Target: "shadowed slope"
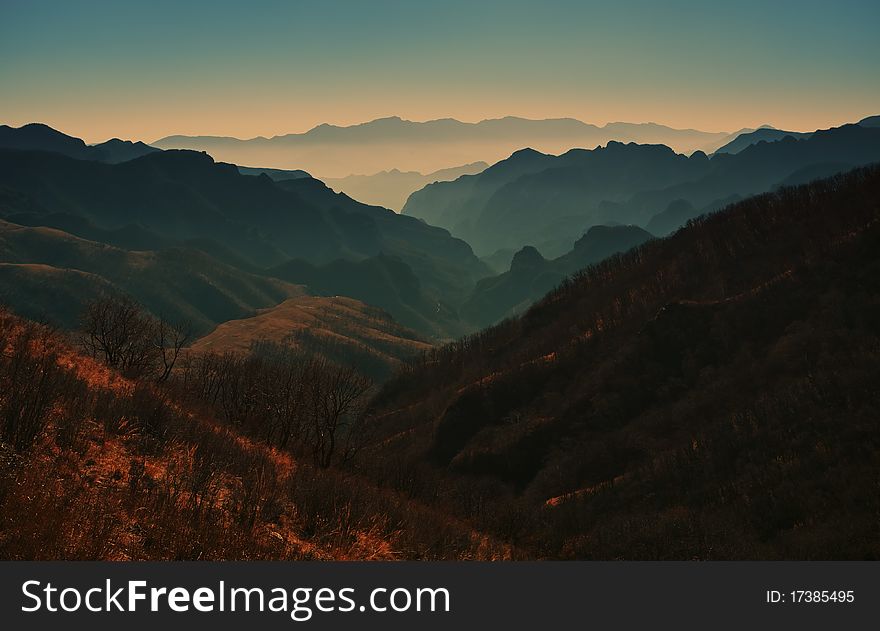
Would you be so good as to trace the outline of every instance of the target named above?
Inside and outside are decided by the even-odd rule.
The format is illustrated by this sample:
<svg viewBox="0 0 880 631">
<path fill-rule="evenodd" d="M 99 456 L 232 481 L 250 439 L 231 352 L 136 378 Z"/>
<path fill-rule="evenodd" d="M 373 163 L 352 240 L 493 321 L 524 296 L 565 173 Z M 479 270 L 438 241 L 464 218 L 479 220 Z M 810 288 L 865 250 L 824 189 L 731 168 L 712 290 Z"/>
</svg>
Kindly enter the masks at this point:
<svg viewBox="0 0 880 631">
<path fill-rule="evenodd" d="M 880 412 L 880 310 L 880 169 L 872 168 L 752 198 L 690 224 L 670 238 L 658 240 L 584 270 L 521 316 L 434 352 L 386 387 L 373 404 L 380 430 L 374 457 L 395 453 L 408 462 L 432 462 L 421 467 L 425 496 L 464 516 L 477 504 L 493 530 L 529 543 L 536 554 L 583 558 L 876 558 L 876 496 L 870 490 L 880 456 L 876 421 Z"/>
<path fill-rule="evenodd" d="M 288 344 L 296 348 L 322 355 L 332 360 L 357 366 L 367 374 L 379 379 L 386 378 L 402 365 L 403 361 L 429 349 L 430 346 L 413 333 L 396 323 L 383 312 L 351 298 L 333 297 L 298 296 L 286 300 L 277 306 L 263 310 L 251 317 L 224 322 L 208 335 L 196 341 L 191 347 L 191 352 L 227 352 L 248 353 L 255 343 L 263 341 Z"/>
</svg>

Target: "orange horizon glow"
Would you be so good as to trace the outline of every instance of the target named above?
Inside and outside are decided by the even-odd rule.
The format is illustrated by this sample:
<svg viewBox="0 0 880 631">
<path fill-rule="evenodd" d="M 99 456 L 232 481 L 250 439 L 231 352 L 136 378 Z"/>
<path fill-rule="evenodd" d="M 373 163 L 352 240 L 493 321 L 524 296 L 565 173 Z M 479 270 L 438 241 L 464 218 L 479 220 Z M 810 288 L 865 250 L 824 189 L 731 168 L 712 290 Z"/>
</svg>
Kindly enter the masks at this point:
<svg viewBox="0 0 880 631">
<path fill-rule="evenodd" d="M 151 142 L 170 135 L 218 135 L 245 139 L 305 132 L 321 123 L 348 126 L 394 115 L 416 122 L 448 117 L 467 122 L 512 116 L 534 119 L 569 118 L 600 126 L 608 122 L 654 122 L 679 129 L 729 133 L 766 124 L 792 131 L 813 131 L 880 114 L 880 85 L 876 70 L 880 49 L 874 26 L 880 19 L 880 5 L 859 0 L 841 0 L 833 12 L 820 3 L 768 3 L 755 0 L 721 4 L 682 0 L 670 4 L 636 0 L 612 4 L 587 0 L 499 0 L 408 3 L 335 0 L 319 3 L 205 1 L 130 3 L 96 0 L 92 3 L 58 3 L 49 12 L 30 2 L 12 2 L 0 8 L 0 122 L 16 126 L 38 121 L 94 144 L 114 137 Z"/>
<path fill-rule="evenodd" d="M 695 114 L 691 117 L 681 112 L 653 113 L 621 108 L 619 117 L 606 111 L 592 116 L 575 112 L 548 109 L 522 112 L 468 112 L 451 106 L 452 113 L 433 111 L 408 115 L 404 113 L 375 110 L 361 114 L 324 108 L 319 112 L 273 112 L 257 111 L 258 107 L 265 109 L 265 104 L 254 107 L 254 112 L 244 116 L 234 116 L 222 111 L 188 114 L 185 110 L 162 118 L 152 117 L 147 113 L 63 111 L 55 108 L 36 108 L 34 116 L 20 115 L 0 120 L 0 124 L 18 127 L 30 123 L 43 123 L 65 133 L 82 139 L 89 144 L 96 144 L 114 138 L 151 143 L 171 135 L 196 136 L 220 136 L 247 139 L 304 133 L 322 124 L 346 127 L 394 116 L 413 122 L 425 122 L 450 117 L 466 124 L 510 116 L 535 120 L 570 118 L 601 127 L 610 123 L 654 123 L 676 129 L 695 129 L 706 132 L 731 133 L 747 128 L 755 128 L 766 125 L 791 131 L 808 132 L 856 122 L 866 117 L 880 114 L 880 104 L 875 110 L 853 109 L 851 114 L 824 115 L 820 112 L 760 117 L 760 113 L 733 115 L 721 119 Z"/>
</svg>

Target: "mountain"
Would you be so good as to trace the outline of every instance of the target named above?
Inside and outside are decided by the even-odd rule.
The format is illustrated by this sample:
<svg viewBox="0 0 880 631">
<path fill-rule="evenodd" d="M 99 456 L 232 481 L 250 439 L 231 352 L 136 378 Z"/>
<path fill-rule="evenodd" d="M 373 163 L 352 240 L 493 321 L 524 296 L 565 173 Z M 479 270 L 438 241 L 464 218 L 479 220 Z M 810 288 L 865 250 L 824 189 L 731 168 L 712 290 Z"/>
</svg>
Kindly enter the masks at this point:
<svg viewBox="0 0 880 631">
<path fill-rule="evenodd" d="M 846 169 L 880 161 L 880 129 L 851 125 L 816 131 L 808 139 L 785 138 L 776 142 L 755 144 L 735 155 L 719 154 L 712 157 L 706 174 L 698 180 L 676 184 L 665 189 L 637 193 L 621 208 L 623 216 L 636 217 L 633 222 L 642 223 L 647 215 L 655 213 L 657 208 L 665 209 L 675 199 L 686 199 L 700 214 L 717 210 L 734 199 L 772 190 L 787 182 L 802 183 L 810 177 L 828 176 Z"/>
<path fill-rule="evenodd" d="M 259 342 L 282 343 L 300 351 L 312 353 L 342 363 L 354 365 L 360 370 L 378 380 L 385 380 L 406 361 L 431 347 L 411 331 L 400 325 L 379 309 L 347 297 L 297 296 L 245 318 L 226 321 L 215 328 L 211 333 L 195 342 L 189 349 L 190 353 L 247 353 Z"/>
<path fill-rule="evenodd" d="M 489 166 L 484 162 L 476 162 L 462 166 L 444 169 L 425 175 L 415 171 L 402 171 L 394 169 L 369 175 L 352 175 L 342 178 L 321 178 L 327 185 L 338 192 L 342 192 L 362 202 L 381 206 L 398 211 L 402 208 L 411 193 L 431 183 L 453 180 L 460 176 L 478 173 Z"/>
<path fill-rule="evenodd" d="M 641 145 L 610 142 L 607 146 L 591 150 L 573 149 L 559 156 L 546 155 L 531 149 L 521 150 L 477 175 L 462 177 L 452 182 L 430 185 L 410 196 L 402 212 L 448 228 L 453 233 L 465 239 L 481 254 L 488 254 L 502 248 L 519 248 L 540 239 L 559 242 L 554 251 L 546 251 L 554 258 L 570 250 L 576 237 L 590 226 L 609 222 L 634 223 L 619 212 L 619 204 L 628 200 L 637 191 L 661 188 L 673 182 L 684 182 L 699 178 L 706 170 L 708 157 L 700 151 L 689 158 L 661 145 Z"/>
<path fill-rule="evenodd" d="M 262 174 L 266 175 L 275 181 L 281 181 L 291 179 L 309 178 L 311 175 L 305 171 L 296 169 L 291 170 L 253 167 L 249 167 L 237 166 L 238 171 L 244 175 L 250 175 L 257 176 Z"/>
<path fill-rule="evenodd" d="M 102 295 L 130 296 L 152 313 L 174 323 L 186 323 L 193 334 L 204 336 L 192 345 L 191 352 L 248 352 L 253 344 L 264 341 L 286 344 L 334 361 L 353 363 L 376 379 L 385 379 L 405 360 L 430 347 L 428 343 L 378 309 L 351 298 L 308 295 L 304 287 L 269 277 L 248 273 L 225 264 L 192 247 L 172 247 L 156 251 L 130 251 L 82 239 L 56 229 L 20 226 L 0 220 L 0 304 L 22 316 L 51 323 L 69 331 L 77 329 L 86 306 Z"/>
<path fill-rule="evenodd" d="M 297 167 L 330 178 L 343 178 L 351 174 L 397 169 L 428 173 L 478 161 L 493 163 L 522 147 L 533 147 L 544 152 L 557 153 L 576 147 L 593 147 L 613 141 L 666 144 L 681 152 L 690 153 L 696 150 L 713 150 L 725 142 L 730 134 L 674 129 L 653 123 L 638 124 L 613 123 L 600 127 L 569 118 L 538 120 L 509 117 L 469 123 L 446 119 L 417 122 L 389 117 L 346 127 L 322 124 L 304 133 L 283 135 L 270 138 L 259 137 L 246 140 L 217 136 L 171 136 L 157 140 L 153 145 L 163 149 L 188 149 L 207 152 L 219 160 L 242 164 L 259 164 L 279 168 Z"/>
<path fill-rule="evenodd" d="M 486 255 L 503 248 L 519 248 L 536 240 L 536 236 L 546 241 L 560 243 L 591 225 L 613 223 L 648 226 L 653 216 L 666 212 L 671 203 L 683 200 L 698 213 L 715 211 L 731 200 L 770 190 L 798 171 L 821 164 L 863 165 L 880 160 L 880 132 L 875 128 L 849 125 L 816 132 L 804 139 L 788 137 L 775 142 L 754 144 L 735 154 L 718 153 L 710 157 L 700 151 L 687 158 L 664 146 L 611 143 L 595 150 L 573 150 L 556 157 L 529 150 L 520 151 L 475 176 L 465 176 L 448 183 L 430 185 L 410 196 L 402 212 L 448 229 L 471 244 L 479 255 Z M 660 217 L 652 232 L 665 233 L 678 226 Z M 682 222 L 691 218 L 674 209 L 665 215 Z M 567 249 L 544 252 L 556 257 Z"/>
<path fill-rule="evenodd" d="M 669 238 L 648 241 L 632 251 L 585 269 L 520 316 L 435 351 L 387 384 L 371 405 L 375 434 L 362 471 L 412 498 L 481 527 L 488 535 L 512 542 L 537 558 L 602 559 L 744 559 L 877 558 L 876 517 L 880 501 L 872 491 L 880 449 L 878 381 L 880 377 L 880 168 L 873 166 L 795 188 L 785 188 L 753 197 L 692 222 Z M 522 263 L 541 264 L 532 251 Z M 789 141 L 801 149 L 813 140 Z"/>
<path fill-rule="evenodd" d="M 765 127 L 746 133 L 740 134 L 730 142 L 718 148 L 714 153 L 724 153 L 733 154 L 738 153 L 747 147 L 760 142 L 774 142 L 789 137 L 798 139 L 803 138 L 808 138 L 812 133 L 794 132 Z"/>
<path fill-rule="evenodd" d="M 302 259 L 319 266 L 340 259 L 356 261 L 384 254 L 398 257 L 411 268 L 432 301 L 457 306 L 477 280 L 488 272 L 464 241 L 452 238 L 448 232 L 383 208 L 361 204 L 310 178 L 274 182 L 267 176 L 243 176 L 235 166 L 215 162 L 209 155 L 185 151 L 161 151 L 116 165 L 77 160 L 55 153 L 0 150 L 0 215 L 31 226 L 62 223 L 75 233 L 78 226 L 87 230 L 92 239 L 99 232 L 133 231 L 149 245 L 198 243 L 200 247 L 246 271 L 278 265 L 290 259 Z"/>
<path fill-rule="evenodd" d="M 359 261 L 338 260 L 317 266 L 301 260 L 292 260 L 267 270 L 267 274 L 292 283 L 308 286 L 311 292 L 325 296 L 349 296 L 380 308 L 388 313 L 398 322 L 417 331 L 426 331 L 440 337 L 455 337 L 468 331 L 464 323 L 460 322 L 455 312 L 445 307 L 424 290 L 420 281 L 410 266 L 399 258 L 382 254 Z"/>
<path fill-rule="evenodd" d="M 688 199 L 676 199 L 670 202 L 663 211 L 653 216 L 646 225 L 646 230 L 657 236 L 667 236 L 685 224 L 691 219 L 711 212 L 740 200 L 741 196 L 737 194 L 732 194 L 727 197 L 716 200 L 704 207 L 697 209 Z M 809 167 L 805 169 L 797 171 L 780 183 L 779 186 L 801 184 L 845 170 L 827 172 L 824 168 Z M 814 177 L 809 177 L 807 173 L 815 173 Z"/>
<path fill-rule="evenodd" d="M 110 163 L 124 162 L 160 150 L 143 143 L 114 139 L 95 145 L 88 145 L 80 139 L 66 135 L 44 124 L 34 123 L 15 128 L 0 124 L 0 148 L 36 151 L 46 151 L 60 153 L 69 157 L 84 160 L 93 160 Z"/>
<path fill-rule="evenodd" d="M 573 249 L 567 254 L 552 260 L 547 260 L 533 246 L 527 246 L 514 255 L 508 271 L 497 276 L 489 277 L 478 282 L 467 302 L 462 306 L 461 313 L 466 320 L 481 328 L 494 324 L 502 319 L 524 311 L 573 273 L 618 253 L 625 252 L 651 239 L 651 234 L 636 226 L 594 226 L 575 242 Z"/>
<path fill-rule="evenodd" d="M 257 309 L 271 307 L 288 298 L 305 294 L 303 288 L 289 283 L 248 273 L 220 262 L 199 250 L 178 247 L 159 250 L 131 251 L 80 238 L 53 228 L 20 226 L 0 219 L 0 301 L 24 317 L 46 320 L 67 329 L 76 329 L 85 305 L 103 293 L 131 295 L 155 315 L 161 315 L 175 322 L 189 321 L 195 333 L 205 334 L 221 322 L 250 315 Z"/>
<path fill-rule="evenodd" d="M 91 146 L 89 159 L 97 160 L 102 162 L 111 163 L 116 163 L 125 162 L 152 153 L 161 151 L 140 141 L 136 142 L 114 138 L 103 143 L 96 144 Z"/>
<path fill-rule="evenodd" d="M 876 115 L 878 116 L 873 116 L 867 117 L 859 121 L 858 124 L 865 127 L 880 127 L 880 115 Z"/>
<path fill-rule="evenodd" d="M 81 159 L 88 159 L 90 151 L 85 142 L 78 138 L 71 137 L 44 124 L 34 123 L 15 128 L 5 125 L 0 125 L 0 148 L 45 151 L 61 153 L 70 157 Z"/>
</svg>

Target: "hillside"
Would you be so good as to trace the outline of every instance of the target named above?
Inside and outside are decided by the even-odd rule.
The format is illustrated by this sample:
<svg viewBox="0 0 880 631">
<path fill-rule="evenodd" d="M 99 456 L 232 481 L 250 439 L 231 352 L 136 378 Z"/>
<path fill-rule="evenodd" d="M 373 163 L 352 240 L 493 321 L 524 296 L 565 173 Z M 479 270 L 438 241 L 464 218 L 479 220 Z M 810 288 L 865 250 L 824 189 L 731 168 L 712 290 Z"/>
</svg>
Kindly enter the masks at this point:
<svg viewBox="0 0 880 631">
<path fill-rule="evenodd" d="M 227 416 L 232 407 L 210 404 L 196 386 L 203 384 L 197 361 L 175 373 L 175 381 L 162 387 L 149 381 L 130 381 L 80 351 L 57 333 L 0 310 L 0 521 L 0 558 L 7 560 L 365 560 L 449 557 L 491 559 L 510 558 L 510 549 L 454 520 L 349 473 L 315 464 L 309 438 L 287 433 L 284 446 L 268 428 L 279 428 L 288 408 L 318 420 L 342 385 L 353 382 L 345 372 L 319 360 L 298 357 L 298 365 L 283 374 L 300 388 L 309 383 L 309 399 L 294 401 L 295 393 L 278 387 L 278 366 L 269 359 L 247 363 L 247 374 L 260 376 L 260 387 L 249 390 L 240 403 L 252 401 L 259 407 L 259 426 L 251 424 L 247 405 L 240 405 L 232 423 Z M 243 361 L 230 355 L 219 358 L 224 364 L 223 378 L 233 375 Z M 225 398 L 232 392 L 232 381 L 218 379 L 218 390 Z M 347 424 L 352 412 L 346 407 L 343 420 Z"/>
<path fill-rule="evenodd" d="M 196 333 L 205 333 L 221 322 L 251 314 L 254 310 L 274 306 L 286 298 L 304 294 L 303 287 L 248 273 L 222 263 L 198 250 L 190 248 L 131 251 L 80 238 L 52 228 L 21 226 L 0 220 L 0 301 L 21 315 L 50 322 L 68 329 L 75 328 L 85 305 L 99 295 L 106 292 L 131 295 L 155 314 L 164 316 L 176 322 L 189 322 Z"/>
<path fill-rule="evenodd" d="M 292 260 L 267 270 L 265 274 L 295 284 L 308 286 L 310 293 L 326 296 L 348 296 L 382 309 L 403 325 L 438 339 L 450 339 L 470 330 L 466 323 L 462 322 L 456 313 L 445 307 L 424 290 L 420 281 L 410 266 L 398 258 L 381 254 L 358 262 L 339 260 L 318 267 L 302 260 Z"/>
<path fill-rule="evenodd" d="M 402 211 L 448 229 L 468 241 L 481 256 L 505 248 L 518 248 L 534 242 L 536 234 L 548 241 L 572 240 L 590 226 L 609 222 L 647 226 L 653 217 L 666 211 L 671 203 L 687 202 L 696 214 L 673 214 L 679 224 L 663 220 L 663 232 L 673 229 L 691 217 L 720 208 L 734 198 L 741 198 L 773 189 L 800 171 L 821 165 L 840 164 L 859 166 L 880 160 L 880 133 L 877 128 L 848 124 L 838 128 L 818 131 L 803 139 L 790 138 L 751 145 L 736 154 L 719 153 L 710 157 L 698 152 L 688 157 L 676 154 L 668 147 L 612 143 L 594 150 L 573 150 L 558 156 L 547 156 L 533 152 L 520 152 L 477 175 L 427 187 L 413 194 Z M 554 257 L 566 252 L 569 246 L 545 253 Z M 819 174 L 832 175 L 834 169 Z"/>
<path fill-rule="evenodd" d="M 310 178 L 274 182 L 267 176 L 243 176 L 235 166 L 215 163 L 209 156 L 192 152 L 162 151 L 116 165 L 72 159 L 56 153 L 0 150 L 0 217 L 21 225 L 56 227 L 85 238 L 124 248 L 155 249 L 193 246 L 242 271 L 253 272 L 298 258 L 322 266 L 337 260 L 358 261 L 384 254 L 398 257 L 410 267 L 433 304 L 441 303 L 453 312 L 477 280 L 489 272 L 463 241 L 450 237 L 448 232 L 383 208 L 364 205 Z M 443 335 L 444 325 L 432 321 L 432 310 L 421 315 L 431 323 L 423 331 L 430 335 Z"/>
<path fill-rule="evenodd" d="M 689 225 L 666 239 L 652 241 L 581 272 L 521 316 L 434 352 L 384 388 L 371 407 L 378 434 L 370 451 L 376 477 L 522 546 L 537 556 L 589 559 L 671 559 L 878 558 L 875 515 L 880 506 L 872 487 L 880 452 L 877 421 L 880 416 L 880 282 L 880 169 L 875 167 L 747 199 Z M 396 483 L 381 463 L 392 454 L 411 475 Z"/>
<path fill-rule="evenodd" d="M 404 362 L 432 347 L 412 332 L 402 327 L 380 310 L 350 298 L 334 297 L 297 296 L 247 318 L 226 321 L 218 326 L 209 334 L 195 341 L 189 348 L 189 353 L 247 353 L 259 342 L 284 343 L 298 349 L 314 353 L 335 361 L 354 365 L 376 379 L 385 379 L 402 366 Z"/>
<path fill-rule="evenodd" d="M 546 155 L 532 150 L 522 150 L 478 175 L 429 186 L 411 195 L 402 212 L 448 228 L 469 242 L 479 254 L 487 254 L 502 248 L 517 248 L 534 243 L 535 239 L 567 241 L 567 245 L 546 253 L 554 258 L 570 250 L 578 236 L 591 226 L 609 222 L 629 223 L 631 219 L 619 212 L 619 204 L 627 200 L 637 191 L 662 188 L 674 182 L 685 182 L 699 178 L 707 169 L 708 158 L 701 152 L 688 158 L 660 145 L 628 145 L 612 142 L 606 146 L 591 150 L 573 149 L 559 156 Z"/>
<path fill-rule="evenodd" d="M 527 246 L 514 255 L 508 271 L 479 281 L 468 300 L 462 307 L 462 317 L 481 328 L 494 324 L 503 318 L 518 314 L 540 299 L 570 275 L 592 264 L 597 263 L 615 254 L 628 251 L 652 238 L 651 234 L 635 226 L 594 226 L 575 242 L 573 249 L 568 253 L 555 259 L 547 260 L 533 246 Z"/>
</svg>

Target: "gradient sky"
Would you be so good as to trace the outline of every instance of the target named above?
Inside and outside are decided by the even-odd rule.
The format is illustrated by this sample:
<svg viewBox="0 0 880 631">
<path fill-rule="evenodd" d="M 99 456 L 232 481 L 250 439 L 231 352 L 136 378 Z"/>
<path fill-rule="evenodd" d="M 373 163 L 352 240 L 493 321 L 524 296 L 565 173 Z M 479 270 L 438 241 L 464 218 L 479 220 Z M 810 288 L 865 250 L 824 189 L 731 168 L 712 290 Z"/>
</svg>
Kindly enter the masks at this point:
<svg viewBox="0 0 880 631">
<path fill-rule="evenodd" d="M 482 0 L 404 1 L 360 0 L 168 2 L 0 0 L 0 122 L 16 125 L 39 120 L 93 143 L 114 136 L 152 141 L 169 134 L 211 134 L 247 137 L 305 131 L 318 123 L 352 124 L 394 114 L 413 120 L 452 117 L 468 121 L 512 115 L 534 118 L 571 117 L 598 124 L 622 120 L 726 131 L 768 123 L 791 130 L 813 130 L 880 113 L 880 1 L 643 1 Z"/>
</svg>

